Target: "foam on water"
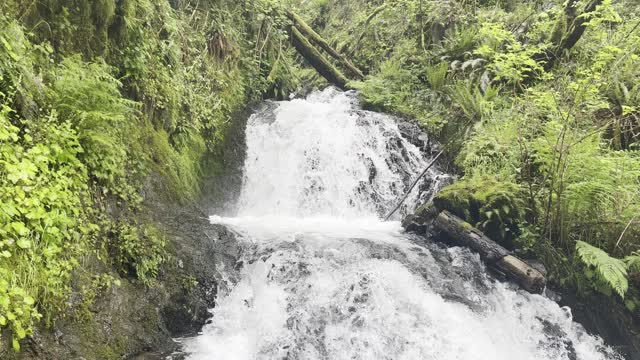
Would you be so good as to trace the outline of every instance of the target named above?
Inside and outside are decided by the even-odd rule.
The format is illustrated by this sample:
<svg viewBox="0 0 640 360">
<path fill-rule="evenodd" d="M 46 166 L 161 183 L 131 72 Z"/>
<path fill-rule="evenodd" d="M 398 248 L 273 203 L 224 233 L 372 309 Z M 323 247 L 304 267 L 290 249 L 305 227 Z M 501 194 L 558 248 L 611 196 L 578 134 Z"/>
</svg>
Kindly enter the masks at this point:
<svg viewBox="0 0 640 360">
<path fill-rule="evenodd" d="M 224 224 L 236 232 L 244 250 L 240 280 L 218 298 L 211 323 L 205 326 L 201 335 L 184 341 L 184 348 L 191 360 L 218 359 L 479 359 L 614 359 L 619 357 L 599 339 L 586 333 L 582 327 L 572 321 L 570 311 L 541 296 L 528 294 L 511 285 L 492 280 L 477 256 L 462 248 L 444 249 L 403 232 L 398 221 L 383 222 L 378 219 L 404 192 L 412 177 L 419 173 L 427 162 L 418 149 L 401 138 L 397 125 L 389 116 L 359 110 L 353 94 L 328 89 L 302 100 L 278 103 L 258 112 L 250 119 L 246 133 L 248 150 L 243 187 L 237 217 L 212 216 L 212 222 Z M 407 203 L 416 204 L 418 191 L 414 192 Z M 429 176 L 433 180 L 438 175 L 434 170 Z"/>
</svg>

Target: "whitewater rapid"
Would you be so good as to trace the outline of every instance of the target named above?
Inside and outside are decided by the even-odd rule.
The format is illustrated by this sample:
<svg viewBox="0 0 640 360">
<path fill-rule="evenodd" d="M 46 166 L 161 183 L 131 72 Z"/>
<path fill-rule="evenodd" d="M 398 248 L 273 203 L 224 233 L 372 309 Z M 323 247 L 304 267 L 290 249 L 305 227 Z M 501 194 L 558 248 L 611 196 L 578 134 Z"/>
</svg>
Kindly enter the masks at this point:
<svg viewBox="0 0 640 360">
<path fill-rule="evenodd" d="M 403 232 L 398 221 L 383 222 L 379 218 L 390 209 L 429 160 L 420 150 L 402 137 L 394 119 L 386 115 L 360 110 L 355 94 L 328 89 L 303 99 L 267 104 L 249 119 L 246 132 L 247 150 L 242 191 L 235 216 L 212 216 L 210 221 L 224 225 L 236 232 L 244 253 L 236 269 L 219 269 L 223 274 L 235 272 L 219 295 L 211 320 L 197 337 L 184 340 L 183 347 L 190 360 L 279 359 L 435 359 L 439 360 L 504 359 L 521 360 L 532 359 L 621 359 L 597 337 L 587 334 L 580 325 L 572 321 L 571 312 L 542 296 L 526 293 L 511 284 L 494 280 L 486 271 L 478 256 L 463 248 L 445 249 L 424 239 Z M 446 177 L 433 169 L 411 195 L 403 212 L 432 196 Z"/>
</svg>

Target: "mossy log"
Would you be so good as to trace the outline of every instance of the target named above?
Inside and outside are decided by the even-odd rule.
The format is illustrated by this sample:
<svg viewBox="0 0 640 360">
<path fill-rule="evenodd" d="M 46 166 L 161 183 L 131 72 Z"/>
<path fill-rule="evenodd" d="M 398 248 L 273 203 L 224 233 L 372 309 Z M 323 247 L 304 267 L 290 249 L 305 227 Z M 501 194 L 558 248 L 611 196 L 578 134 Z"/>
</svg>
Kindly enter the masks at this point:
<svg viewBox="0 0 640 360">
<path fill-rule="evenodd" d="M 296 27 L 291 27 L 291 36 L 292 44 L 296 49 L 307 61 L 310 65 L 314 67 L 319 74 L 332 84 L 343 90 L 348 90 L 347 83 L 350 81 L 326 59 L 302 34 Z"/>
<path fill-rule="evenodd" d="M 290 19 L 294 24 L 295 28 L 311 42 L 317 45 L 338 61 L 339 64 L 350 72 L 355 77 L 359 80 L 363 79 L 364 75 L 360 69 L 359 69 L 337 51 L 323 38 L 315 31 L 299 16 L 293 12 L 288 11 L 287 14 Z"/>
<path fill-rule="evenodd" d="M 498 244 L 483 234 L 482 232 L 463 220 L 445 210 L 440 213 L 435 219 L 433 224 L 439 230 L 445 233 L 450 240 L 456 244 L 468 247 L 476 252 L 478 252 L 483 260 L 503 273 L 510 279 L 514 281 L 527 291 L 534 293 L 540 293 L 544 290 L 546 283 L 544 276 L 537 270 L 525 262 L 511 255 L 508 250 Z"/>
</svg>

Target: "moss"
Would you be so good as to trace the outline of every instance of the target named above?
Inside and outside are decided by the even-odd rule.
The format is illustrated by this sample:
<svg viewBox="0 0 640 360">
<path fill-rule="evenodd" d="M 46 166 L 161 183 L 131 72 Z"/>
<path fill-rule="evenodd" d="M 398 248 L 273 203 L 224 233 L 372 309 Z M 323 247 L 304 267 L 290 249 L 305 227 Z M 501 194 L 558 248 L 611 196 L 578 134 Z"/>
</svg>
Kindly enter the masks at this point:
<svg viewBox="0 0 640 360">
<path fill-rule="evenodd" d="M 155 171 L 169 180 L 166 184 L 169 185 L 165 193 L 168 197 L 181 203 L 186 203 L 194 200 L 200 195 L 200 185 L 201 179 L 200 162 L 205 152 L 206 148 L 202 136 L 196 134 L 185 138 L 183 143 L 178 150 L 171 145 L 168 133 L 162 129 L 155 131 L 148 125 L 148 140 L 153 151 L 151 156 Z"/>
<path fill-rule="evenodd" d="M 518 185 L 507 181 L 499 181 L 491 177 L 478 176 L 464 179 L 443 189 L 434 200 L 434 204 L 440 211 L 447 210 L 482 230 L 486 235 L 500 243 L 504 246 L 510 248 L 514 248 L 514 241 L 520 232 L 520 224 L 524 221 L 525 205 L 522 192 Z"/>
<path fill-rule="evenodd" d="M 474 228 L 471 224 L 467 222 L 463 222 L 462 225 L 465 231 L 469 231 L 474 229 Z"/>
</svg>

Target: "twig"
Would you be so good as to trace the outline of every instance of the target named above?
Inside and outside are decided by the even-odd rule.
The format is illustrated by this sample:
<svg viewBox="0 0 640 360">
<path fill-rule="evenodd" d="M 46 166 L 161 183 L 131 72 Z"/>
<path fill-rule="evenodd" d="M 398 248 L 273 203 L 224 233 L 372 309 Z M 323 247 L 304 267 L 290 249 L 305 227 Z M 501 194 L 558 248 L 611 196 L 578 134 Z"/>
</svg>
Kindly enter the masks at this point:
<svg viewBox="0 0 640 360">
<path fill-rule="evenodd" d="M 433 159 L 420 175 L 417 177 L 409 189 L 394 209 L 389 213 L 388 213 L 384 219 L 384 221 L 386 221 L 400 208 L 403 203 L 407 198 L 413 189 L 426 173 L 431 168 L 444 152 L 444 150 L 441 150 Z"/>
<path fill-rule="evenodd" d="M 626 232 L 634 221 L 636 217 L 633 217 L 627 224 L 623 231 L 622 232 L 614 248 L 614 249 L 619 247 L 619 245 L 623 238 Z"/>
</svg>

